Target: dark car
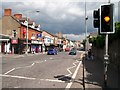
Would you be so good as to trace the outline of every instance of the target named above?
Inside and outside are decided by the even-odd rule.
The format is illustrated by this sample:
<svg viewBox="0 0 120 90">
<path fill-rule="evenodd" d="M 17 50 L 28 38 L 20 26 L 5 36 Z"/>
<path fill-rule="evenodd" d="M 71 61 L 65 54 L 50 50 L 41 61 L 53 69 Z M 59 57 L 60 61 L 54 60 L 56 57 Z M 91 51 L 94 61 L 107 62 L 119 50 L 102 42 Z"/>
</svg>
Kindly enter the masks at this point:
<svg viewBox="0 0 120 90">
<path fill-rule="evenodd" d="M 76 49 L 72 48 L 69 53 L 69 55 L 76 55 L 77 52 Z"/>
<path fill-rule="evenodd" d="M 54 49 L 49 49 L 47 53 L 49 55 L 57 55 L 57 50 L 53 48 Z"/>
</svg>

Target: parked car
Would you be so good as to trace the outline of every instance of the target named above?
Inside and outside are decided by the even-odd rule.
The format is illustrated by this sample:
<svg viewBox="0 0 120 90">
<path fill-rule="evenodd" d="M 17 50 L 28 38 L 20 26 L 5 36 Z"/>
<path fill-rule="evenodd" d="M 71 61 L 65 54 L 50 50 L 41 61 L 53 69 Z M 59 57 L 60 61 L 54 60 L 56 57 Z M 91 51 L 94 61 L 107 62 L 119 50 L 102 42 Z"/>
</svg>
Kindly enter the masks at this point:
<svg viewBox="0 0 120 90">
<path fill-rule="evenodd" d="M 75 48 L 72 48 L 69 53 L 69 55 L 76 55 L 77 51 Z"/>
<path fill-rule="evenodd" d="M 67 47 L 66 49 L 65 47 L 65 52 L 69 52 L 70 50 L 71 49 Z"/>
<path fill-rule="evenodd" d="M 57 55 L 57 50 L 53 48 L 52 48 L 48 50 L 47 53 L 49 55 Z"/>
</svg>

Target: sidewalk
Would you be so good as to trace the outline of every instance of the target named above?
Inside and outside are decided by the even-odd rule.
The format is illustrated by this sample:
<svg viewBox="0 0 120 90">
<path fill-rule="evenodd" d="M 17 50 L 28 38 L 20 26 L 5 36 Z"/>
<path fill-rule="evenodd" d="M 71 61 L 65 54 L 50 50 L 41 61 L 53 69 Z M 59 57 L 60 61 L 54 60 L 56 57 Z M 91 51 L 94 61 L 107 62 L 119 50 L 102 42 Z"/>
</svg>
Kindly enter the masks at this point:
<svg viewBox="0 0 120 90">
<path fill-rule="evenodd" d="M 88 89 L 93 90 L 90 88 L 94 88 L 99 90 L 103 90 L 103 85 L 104 87 L 103 81 L 104 83 L 104 76 L 103 78 L 104 72 L 104 65 L 102 61 L 101 59 L 101 61 L 96 59 L 97 60 L 85 60 L 85 88 L 87 88 L 87 90 L 90 90 Z M 118 87 L 118 79 L 119 81 L 118 76 L 118 72 L 117 72 L 110 67 L 110 64 L 108 67 L 108 73 L 107 71 L 108 75 L 107 73 L 108 77 L 107 82 L 108 87 L 107 90 L 112 89 L 117 89 Z"/>
</svg>

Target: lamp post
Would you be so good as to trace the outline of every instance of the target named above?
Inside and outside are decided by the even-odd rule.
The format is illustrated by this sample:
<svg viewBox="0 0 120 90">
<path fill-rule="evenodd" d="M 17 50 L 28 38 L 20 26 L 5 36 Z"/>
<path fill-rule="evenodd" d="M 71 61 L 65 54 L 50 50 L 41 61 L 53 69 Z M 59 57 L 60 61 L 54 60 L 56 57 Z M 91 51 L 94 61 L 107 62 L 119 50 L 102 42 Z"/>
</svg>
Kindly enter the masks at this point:
<svg viewBox="0 0 120 90">
<path fill-rule="evenodd" d="M 27 25 L 26 38 L 26 51 L 25 53 L 27 56 L 28 52 L 28 38 L 29 40 L 28 36 L 29 32 L 28 34 L 29 25 L 28 14 L 29 13 L 30 13 L 29 11 L 27 14 L 27 18 L 26 16 L 27 20 Z M 39 13 L 41 11 L 38 10 L 36 11 L 35 12 Z M 30 12 L 34 12 L 35 11 L 33 11 Z"/>
<path fill-rule="evenodd" d="M 87 22 L 88 18 L 86 14 L 86 0 L 85 1 L 85 53 L 83 61 L 83 90 L 85 90 L 85 70 L 84 72 L 85 66 L 85 61 L 87 57 Z"/>
<path fill-rule="evenodd" d="M 27 17 L 27 25 L 26 38 L 26 54 L 28 54 L 28 23 L 29 25 L 28 20 L 28 14 Z"/>
</svg>

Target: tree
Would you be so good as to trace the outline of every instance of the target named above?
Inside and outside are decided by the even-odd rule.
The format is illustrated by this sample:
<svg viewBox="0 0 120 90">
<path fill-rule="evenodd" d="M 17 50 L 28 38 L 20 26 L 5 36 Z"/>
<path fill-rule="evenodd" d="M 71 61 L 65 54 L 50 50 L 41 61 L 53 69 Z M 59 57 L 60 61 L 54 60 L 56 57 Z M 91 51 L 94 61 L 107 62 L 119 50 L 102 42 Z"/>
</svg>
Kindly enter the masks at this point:
<svg viewBox="0 0 120 90">
<path fill-rule="evenodd" d="M 91 42 L 95 47 L 99 48 L 103 48 L 105 44 L 105 35 L 98 35 L 97 37 L 89 38 L 89 42 Z M 109 44 L 111 44 L 114 40 L 119 39 L 120 39 L 120 22 L 116 22 L 115 25 L 115 33 L 114 34 L 110 34 L 109 37 Z"/>
</svg>

